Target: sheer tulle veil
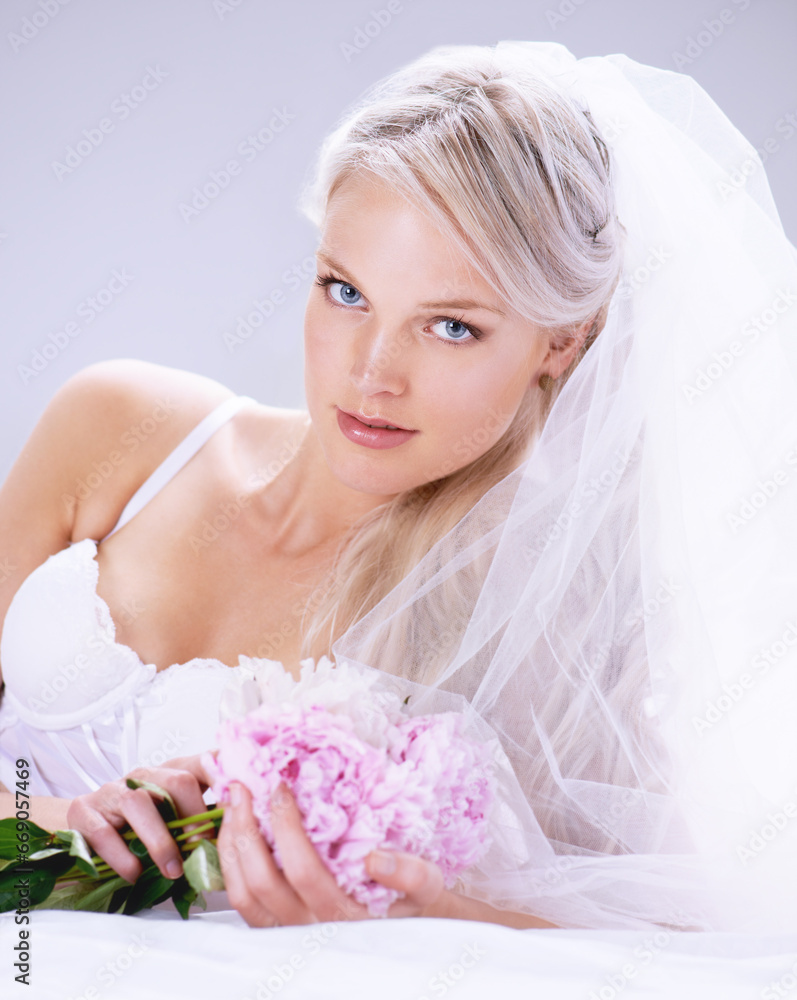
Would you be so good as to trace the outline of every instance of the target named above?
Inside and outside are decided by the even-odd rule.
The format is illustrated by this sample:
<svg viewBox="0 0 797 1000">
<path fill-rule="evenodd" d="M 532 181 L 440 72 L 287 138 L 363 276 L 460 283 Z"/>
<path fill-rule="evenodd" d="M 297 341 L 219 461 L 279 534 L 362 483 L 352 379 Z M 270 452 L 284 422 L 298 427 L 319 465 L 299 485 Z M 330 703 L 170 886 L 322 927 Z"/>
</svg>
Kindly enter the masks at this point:
<svg viewBox="0 0 797 1000">
<path fill-rule="evenodd" d="M 707 94 L 688 76 L 641 65 L 622 55 L 579 59 L 556 43 L 500 42 L 493 51 L 500 66 L 519 61 L 551 80 L 592 116 L 612 153 L 618 217 L 627 231 L 624 268 L 603 329 L 559 394 L 542 432 L 522 465 L 492 488 L 395 589 L 332 646 L 332 656 L 382 671 L 384 685 L 408 693 L 411 712 L 462 710 L 474 735 L 492 742 L 501 786 L 488 856 L 462 878 L 462 890 L 495 906 L 535 913 L 564 927 L 742 929 L 797 927 L 797 586 L 797 328 L 797 252 L 784 235 L 760 158 Z"/>
<path fill-rule="evenodd" d="M 547 79 L 592 117 L 611 153 L 617 215 L 626 232 L 623 269 L 602 330 L 563 386 L 523 463 L 489 490 L 400 583 L 332 645 L 331 657 L 378 673 L 377 686 L 403 695 L 412 714 L 452 710 L 464 713 L 469 733 L 491 745 L 499 789 L 491 820 L 492 843 L 483 861 L 460 876 L 460 890 L 498 907 L 536 914 L 562 927 L 797 930 L 797 517 L 797 251 L 785 237 L 758 154 L 693 79 L 615 55 L 577 60 L 562 44 L 506 41 L 491 49 L 498 67 L 522 66 Z M 434 49 L 434 58 L 458 60 L 458 46 Z"/>
</svg>

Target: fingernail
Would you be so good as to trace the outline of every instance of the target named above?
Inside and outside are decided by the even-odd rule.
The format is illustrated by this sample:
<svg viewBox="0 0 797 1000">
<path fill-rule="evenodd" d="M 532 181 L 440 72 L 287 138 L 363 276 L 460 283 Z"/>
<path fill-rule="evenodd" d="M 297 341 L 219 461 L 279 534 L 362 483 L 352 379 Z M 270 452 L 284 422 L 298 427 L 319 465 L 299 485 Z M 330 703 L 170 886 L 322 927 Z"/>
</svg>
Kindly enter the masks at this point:
<svg viewBox="0 0 797 1000">
<path fill-rule="evenodd" d="M 373 851 L 369 856 L 369 867 L 374 874 L 383 875 L 389 875 L 395 872 L 396 866 L 396 858 L 394 853 L 379 851 Z"/>
<path fill-rule="evenodd" d="M 271 805 L 275 808 L 280 808 L 288 804 L 288 798 L 284 784 L 280 782 L 273 794 L 271 798 Z"/>
<path fill-rule="evenodd" d="M 235 807 L 239 806 L 242 798 L 240 786 L 236 783 L 232 783 L 230 787 L 230 797 L 232 806 Z"/>
<path fill-rule="evenodd" d="M 173 859 L 167 863 L 166 870 L 169 877 L 175 879 L 179 877 L 182 872 L 182 866 L 179 861 Z"/>
</svg>

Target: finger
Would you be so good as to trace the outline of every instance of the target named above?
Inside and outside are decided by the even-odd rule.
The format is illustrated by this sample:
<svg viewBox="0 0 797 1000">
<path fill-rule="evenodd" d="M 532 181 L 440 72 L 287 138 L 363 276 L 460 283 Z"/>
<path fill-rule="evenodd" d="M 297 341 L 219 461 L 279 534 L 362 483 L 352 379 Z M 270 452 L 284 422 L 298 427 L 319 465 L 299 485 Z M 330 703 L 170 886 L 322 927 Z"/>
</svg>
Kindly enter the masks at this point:
<svg viewBox="0 0 797 1000">
<path fill-rule="evenodd" d="M 436 902 L 444 891 L 444 880 L 440 868 L 433 863 L 406 852 L 390 851 L 373 851 L 366 857 L 366 869 L 371 878 L 388 887 L 404 893 L 404 898 L 396 900 L 388 910 L 388 917 L 398 917 L 423 915 L 423 911 Z"/>
<path fill-rule="evenodd" d="M 160 814 L 150 793 L 143 789 L 128 789 L 122 793 L 120 804 L 123 817 L 147 849 L 150 856 L 165 878 L 177 879 L 183 872 L 182 861 L 179 848 Z"/>
<path fill-rule="evenodd" d="M 277 919 L 260 896 L 253 894 L 248 883 L 248 866 L 242 856 L 246 841 L 240 834 L 236 833 L 231 811 L 226 810 L 219 833 L 217 844 L 225 887 L 230 904 L 245 920 L 250 927 L 266 927 L 276 925 Z M 249 863 L 254 868 L 254 863 L 250 857 Z"/>
<path fill-rule="evenodd" d="M 71 803 L 67 816 L 69 828 L 79 831 L 84 837 L 91 849 L 120 875 L 129 882 L 134 882 L 142 872 L 141 863 L 129 849 L 123 838 L 108 819 L 81 799 L 77 798 Z M 120 825 L 124 822 L 120 816 Z"/>
<path fill-rule="evenodd" d="M 251 808 L 251 799 L 247 790 L 236 784 L 231 787 L 231 802 L 226 808 L 217 843 L 225 885 L 230 903 L 244 918 L 250 926 L 261 927 L 292 923 L 308 923 L 310 915 L 297 908 L 298 901 L 277 867 L 270 850 L 263 837 Z"/>
<path fill-rule="evenodd" d="M 196 815 L 206 812 L 208 808 L 202 794 L 203 778 L 204 770 L 194 757 L 175 759 L 174 763 L 182 766 L 178 768 L 169 768 L 165 766 L 158 768 L 143 768 L 132 771 L 129 776 L 155 784 L 167 791 L 174 802 L 178 817 L 184 817 Z M 188 833 L 196 829 L 199 824 L 188 824 L 180 830 L 175 830 L 173 835 L 179 835 L 184 831 Z M 210 839 L 214 834 L 214 830 L 208 830 L 196 836 Z M 185 842 L 191 842 L 196 839 L 188 837 Z M 182 764 L 193 769 L 188 770 Z"/>
<path fill-rule="evenodd" d="M 275 842 L 279 850 L 285 877 L 306 907 L 318 920 L 325 921 L 366 919 L 369 915 L 366 907 L 358 903 L 345 893 L 324 863 L 304 830 L 301 814 L 293 796 L 281 783 L 272 800 L 271 815 Z"/>
<path fill-rule="evenodd" d="M 185 817 L 205 812 L 207 808 L 202 795 L 202 782 L 199 776 L 201 765 L 193 764 L 194 769 L 164 767 L 154 768 L 137 768 L 130 772 L 129 777 L 158 785 L 168 792 L 174 801 L 178 816 Z M 184 758 L 185 762 L 192 763 L 194 758 Z"/>
<path fill-rule="evenodd" d="M 174 758 L 164 762 L 163 767 L 167 769 L 187 771 L 195 776 L 203 792 L 210 786 L 211 780 L 202 762 L 203 754 L 190 755 L 190 756 Z M 216 754 L 215 750 L 209 753 Z"/>
</svg>

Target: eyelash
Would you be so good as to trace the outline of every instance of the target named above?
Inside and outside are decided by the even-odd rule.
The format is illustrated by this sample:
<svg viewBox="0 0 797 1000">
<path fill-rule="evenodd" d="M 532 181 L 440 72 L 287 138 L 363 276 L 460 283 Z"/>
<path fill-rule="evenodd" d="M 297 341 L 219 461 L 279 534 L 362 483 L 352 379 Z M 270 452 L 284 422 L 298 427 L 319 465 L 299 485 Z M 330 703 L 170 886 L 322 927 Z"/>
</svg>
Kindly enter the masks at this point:
<svg viewBox="0 0 797 1000">
<path fill-rule="evenodd" d="M 477 328 L 469 324 L 464 323 L 461 316 L 451 315 L 449 316 L 442 316 L 435 319 L 432 324 L 433 325 L 443 321 L 452 321 L 461 324 L 476 341 L 482 339 L 483 333 Z M 320 287 L 326 287 L 332 284 L 350 285 L 348 287 L 357 288 L 348 282 L 336 278 L 331 274 L 317 275 L 315 279 L 314 284 Z M 443 338 L 435 338 L 444 343 L 456 347 L 461 347 L 466 345 L 468 341 L 459 341 L 447 340 Z M 334 305 L 339 306 L 339 303 L 333 303 Z"/>
</svg>

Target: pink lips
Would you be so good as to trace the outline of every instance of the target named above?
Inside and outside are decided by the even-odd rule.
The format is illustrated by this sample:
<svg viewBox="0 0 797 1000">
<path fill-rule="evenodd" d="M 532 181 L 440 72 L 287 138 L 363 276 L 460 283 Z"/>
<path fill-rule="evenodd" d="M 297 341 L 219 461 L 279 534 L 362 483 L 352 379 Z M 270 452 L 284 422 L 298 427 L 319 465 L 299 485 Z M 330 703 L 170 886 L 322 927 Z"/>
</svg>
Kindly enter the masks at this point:
<svg viewBox="0 0 797 1000">
<path fill-rule="evenodd" d="M 376 449 L 383 449 L 395 447 L 410 439 L 418 431 L 401 429 L 391 430 L 383 428 L 370 427 L 352 415 L 337 408 L 337 414 L 338 424 L 344 436 L 355 443 Z"/>
<path fill-rule="evenodd" d="M 369 426 L 380 428 L 386 428 L 402 430 L 411 430 L 394 423 L 390 420 L 376 416 L 369 416 L 363 413 L 356 411 L 340 411 Z"/>
</svg>

